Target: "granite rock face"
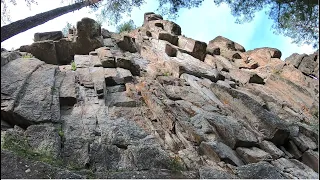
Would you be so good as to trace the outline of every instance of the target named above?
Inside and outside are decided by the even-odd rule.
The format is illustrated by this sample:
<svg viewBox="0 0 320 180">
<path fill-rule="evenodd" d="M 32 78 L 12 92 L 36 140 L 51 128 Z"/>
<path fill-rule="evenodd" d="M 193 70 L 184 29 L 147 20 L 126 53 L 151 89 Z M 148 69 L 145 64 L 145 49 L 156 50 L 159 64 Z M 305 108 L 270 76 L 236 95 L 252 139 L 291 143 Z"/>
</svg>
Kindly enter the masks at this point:
<svg viewBox="0 0 320 180">
<path fill-rule="evenodd" d="M 117 34 L 101 28 L 93 19 L 85 18 L 77 23 L 77 28 L 69 31 L 68 38 L 60 38 L 58 33 L 37 34 L 38 41 L 29 46 L 20 47 L 22 52 L 1 50 L 1 178 L 161 178 L 206 179 L 210 178 L 229 179 L 237 178 L 260 179 L 303 178 L 318 178 L 319 157 L 318 152 L 319 94 L 318 68 L 319 62 L 318 53 L 300 55 L 294 54 L 284 61 L 281 60 L 281 51 L 270 46 L 246 51 L 243 46 L 224 37 L 220 36 L 207 43 L 182 36 L 180 26 L 154 13 L 145 13 L 143 26 L 125 34 Z M 24 55 L 29 51 L 35 58 Z"/>
</svg>

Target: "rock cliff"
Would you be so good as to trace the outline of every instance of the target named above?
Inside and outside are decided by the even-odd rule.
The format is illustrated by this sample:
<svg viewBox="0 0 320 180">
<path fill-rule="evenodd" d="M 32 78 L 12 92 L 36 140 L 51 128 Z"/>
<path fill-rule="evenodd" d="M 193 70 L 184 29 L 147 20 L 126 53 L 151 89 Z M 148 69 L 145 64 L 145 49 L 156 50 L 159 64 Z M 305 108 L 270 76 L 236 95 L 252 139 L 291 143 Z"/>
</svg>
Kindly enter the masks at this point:
<svg viewBox="0 0 320 180">
<path fill-rule="evenodd" d="M 68 37 L 64 37 L 58 32 L 37 33 L 34 44 L 20 47 L 19 51 L 1 51 L 1 178 L 220 178 L 276 179 L 285 178 L 319 178 L 318 169 L 319 80 L 319 59 L 318 52 L 311 54 L 294 54 L 282 61 L 280 50 L 268 47 L 246 51 L 243 46 L 224 37 L 219 36 L 207 43 L 183 36 L 179 25 L 153 13 L 146 13 L 142 26 L 128 33 L 117 34 L 101 28 L 93 19 L 85 18 L 78 22 L 77 29 L 70 29 Z"/>
</svg>

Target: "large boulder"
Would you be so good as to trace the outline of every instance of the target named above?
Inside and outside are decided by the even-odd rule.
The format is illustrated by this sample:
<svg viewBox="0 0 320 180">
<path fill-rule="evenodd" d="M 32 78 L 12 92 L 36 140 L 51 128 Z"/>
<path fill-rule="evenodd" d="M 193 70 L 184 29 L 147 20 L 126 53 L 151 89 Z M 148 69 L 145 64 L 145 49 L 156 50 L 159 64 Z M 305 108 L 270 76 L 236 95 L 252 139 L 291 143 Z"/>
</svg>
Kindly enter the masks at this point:
<svg viewBox="0 0 320 180">
<path fill-rule="evenodd" d="M 317 55 L 316 54 L 312 54 L 312 55 L 307 56 L 302 59 L 300 64 L 299 65 L 298 69 L 305 74 L 310 75 L 308 74 L 312 74 L 314 70 L 316 65 L 317 65 L 316 62 Z"/>
<path fill-rule="evenodd" d="M 16 51 L 1 51 L 1 67 L 8 63 L 9 62 L 13 60 L 17 59 L 21 57 L 21 53 L 20 53 Z"/>
<path fill-rule="evenodd" d="M 240 166 L 244 164 L 240 158 L 238 157 L 237 153 L 228 146 L 221 142 L 202 142 L 200 145 L 200 151 L 206 155 L 214 160 L 218 160 L 225 161 L 225 162 L 236 166 Z"/>
<path fill-rule="evenodd" d="M 34 36 L 34 42 L 42 41 L 47 40 L 55 40 L 53 41 L 59 40 L 63 38 L 63 35 L 61 31 L 50 31 L 52 32 L 47 32 L 35 33 Z"/>
<path fill-rule="evenodd" d="M 237 168 L 236 172 L 239 177 L 243 179 L 284 179 L 285 177 L 279 172 L 277 168 L 273 166 L 269 163 L 264 161 L 260 161 L 262 162 L 254 163 L 243 166 Z"/>
<path fill-rule="evenodd" d="M 26 158 L 23 158 L 10 151 L 5 150 L 1 149 L 1 178 L 7 179 L 14 178 L 18 179 L 23 178 L 38 179 L 42 178 L 44 179 L 48 178 L 59 179 L 80 179 L 85 177 L 81 175 L 71 172 L 71 171 L 56 167 L 47 163 L 41 162 Z"/>
<path fill-rule="evenodd" d="M 245 52 L 245 48 L 239 44 L 227 38 L 221 36 L 217 36 L 217 37 L 210 41 L 209 42 L 208 47 L 209 51 L 213 50 L 214 48 L 219 47 L 220 49 L 220 51 L 236 51 Z"/>
<path fill-rule="evenodd" d="M 158 20 L 162 20 L 164 18 L 160 15 L 156 14 L 152 12 L 148 12 L 144 14 L 144 23 L 142 24 L 146 24 L 150 21 Z"/>
<path fill-rule="evenodd" d="M 199 41 L 188 38 L 184 36 L 179 36 L 178 43 L 178 47 L 182 48 L 182 49 L 187 51 L 190 55 L 202 61 L 203 61 L 206 55 L 206 52 L 207 44 L 204 42 Z"/>
<path fill-rule="evenodd" d="M 40 33 L 36 33 L 35 36 L 39 40 L 30 45 L 21 46 L 19 50 L 23 52 L 29 52 L 37 58 L 49 64 L 68 64 L 72 61 L 74 54 L 88 54 L 92 51 L 104 45 L 103 39 L 101 33 L 101 27 L 95 20 L 88 18 L 84 18 L 77 23 L 77 29 L 74 33 L 71 39 L 69 38 L 62 39 L 57 37 L 59 33 L 55 31 L 53 32 Z"/>
<path fill-rule="evenodd" d="M 58 60 L 56 50 L 55 42 L 51 40 L 46 40 L 44 41 L 34 42 L 33 44 L 24 46 L 21 46 L 19 50 L 23 52 L 28 52 L 30 53 L 40 60 L 41 60 L 49 64 L 58 64 Z"/>
<path fill-rule="evenodd" d="M 265 66 L 271 63 L 273 63 L 273 61 L 281 61 L 280 59 L 282 54 L 281 51 L 275 48 L 265 47 L 261 48 L 257 48 L 253 50 L 248 51 L 244 53 L 246 55 L 250 58 L 257 62 L 259 66 Z"/>
</svg>

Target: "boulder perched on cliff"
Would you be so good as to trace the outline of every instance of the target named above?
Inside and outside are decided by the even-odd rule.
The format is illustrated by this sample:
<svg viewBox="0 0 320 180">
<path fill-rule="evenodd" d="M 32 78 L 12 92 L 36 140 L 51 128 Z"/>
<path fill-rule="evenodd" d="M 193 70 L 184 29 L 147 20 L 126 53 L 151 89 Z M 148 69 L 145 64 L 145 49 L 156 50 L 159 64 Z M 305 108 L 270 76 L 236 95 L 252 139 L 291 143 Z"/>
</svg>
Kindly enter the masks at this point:
<svg viewBox="0 0 320 180">
<path fill-rule="evenodd" d="M 61 31 L 57 31 L 41 33 L 35 33 L 35 43 L 28 45 L 20 47 L 20 51 L 29 52 L 37 58 L 47 63 L 56 65 L 61 64 L 66 64 L 70 63 L 73 58 L 74 54 L 87 54 L 91 51 L 103 46 L 103 40 L 101 34 L 101 27 L 95 20 L 88 18 L 84 18 L 77 23 L 77 29 L 72 39 L 62 39 L 62 35 Z"/>
<path fill-rule="evenodd" d="M 239 44 L 224 37 L 220 36 L 218 36 L 209 42 L 208 46 L 209 50 L 210 48 L 219 47 L 221 51 L 222 50 L 225 51 L 229 50 L 236 51 L 245 52 L 245 48 Z"/>
<path fill-rule="evenodd" d="M 63 35 L 61 31 L 54 31 L 50 32 L 46 32 L 36 33 L 34 35 L 34 40 L 35 42 L 40 41 L 48 40 L 52 40 L 56 41 L 62 39 L 63 37 Z"/>
</svg>

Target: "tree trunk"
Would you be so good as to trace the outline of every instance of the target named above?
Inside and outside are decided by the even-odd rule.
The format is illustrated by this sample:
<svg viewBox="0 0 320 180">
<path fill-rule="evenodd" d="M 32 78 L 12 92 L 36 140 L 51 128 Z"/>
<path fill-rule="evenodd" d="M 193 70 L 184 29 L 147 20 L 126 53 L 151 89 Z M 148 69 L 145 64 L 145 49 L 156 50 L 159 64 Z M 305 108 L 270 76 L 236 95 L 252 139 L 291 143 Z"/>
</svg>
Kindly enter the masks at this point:
<svg viewBox="0 0 320 180">
<path fill-rule="evenodd" d="M 42 13 L 37 14 L 34 16 L 29 17 L 21 20 L 16 21 L 7 25 L 1 27 L 1 42 L 2 42 L 20 33 L 47 22 L 53 19 L 70 12 L 81 9 L 82 8 L 96 3 L 102 0 L 84 0 L 84 1 L 66 6 L 58 8 Z"/>
</svg>

